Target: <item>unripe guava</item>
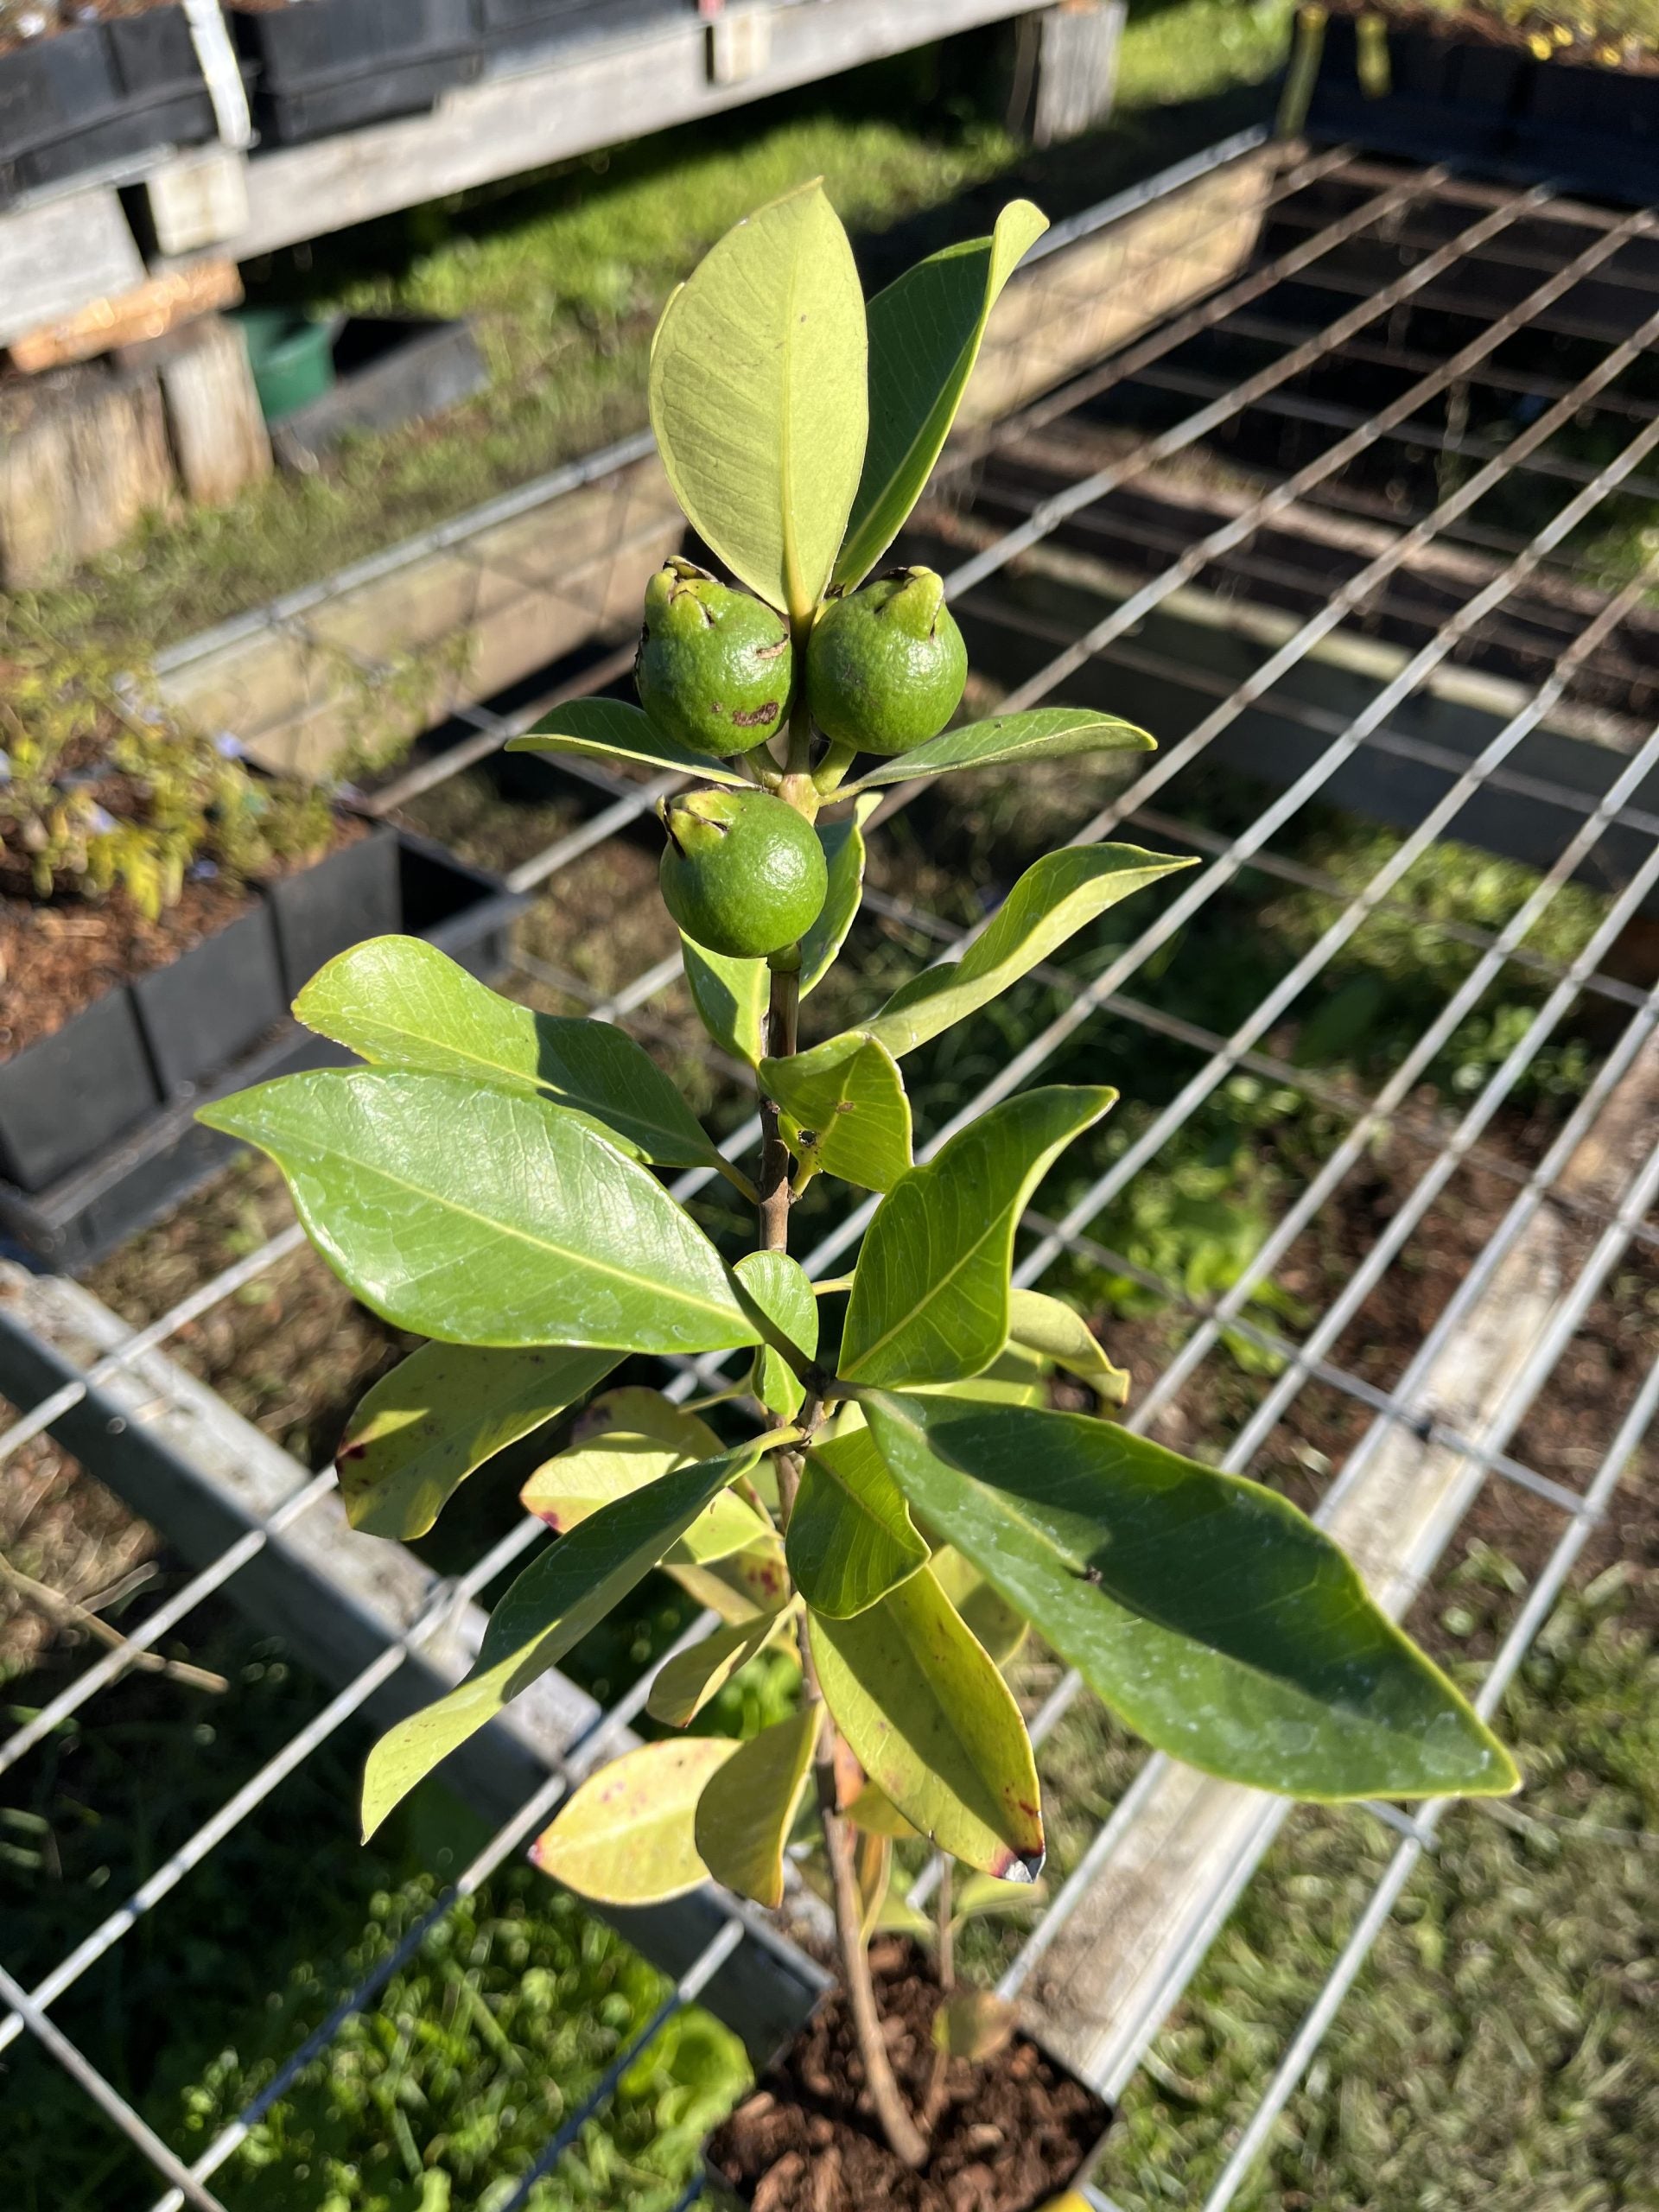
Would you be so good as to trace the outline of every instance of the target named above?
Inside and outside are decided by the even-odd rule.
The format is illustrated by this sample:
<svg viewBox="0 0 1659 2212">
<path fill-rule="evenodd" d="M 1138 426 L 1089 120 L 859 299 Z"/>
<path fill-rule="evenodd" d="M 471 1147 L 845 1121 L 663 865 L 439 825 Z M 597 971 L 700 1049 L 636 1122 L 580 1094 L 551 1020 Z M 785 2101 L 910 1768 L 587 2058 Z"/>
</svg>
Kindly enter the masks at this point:
<svg viewBox="0 0 1659 2212">
<path fill-rule="evenodd" d="M 897 569 L 825 607 L 812 632 L 807 661 L 807 695 L 815 720 L 827 735 L 880 755 L 900 754 L 943 731 L 961 699 L 966 681 L 967 657 L 961 632 L 944 603 L 943 580 L 930 569 Z"/>
<path fill-rule="evenodd" d="M 761 957 L 780 951 L 798 940 L 818 917 L 828 891 L 827 869 L 823 849 L 813 826 L 785 800 L 759 790 L 700 790 L 664 801 L 658 810 L 670 841 L 661 861 L 660 886 L 669 912 L 689 938 L 713 952 L 735 957 Z"/>
<path fill-rule="evenodd" d="M 716 757 L 741 753 L 765 741 L 782 726 L 789 705 L 793 657 L 787 625 L 779 614 L 755 597 L 728 588 L 690 561 L 673 557 L 652 576 L 645 593 L 644 628 L 634 670 L 639 700 L 659 732 L 703 755 Z"/>
</svg>

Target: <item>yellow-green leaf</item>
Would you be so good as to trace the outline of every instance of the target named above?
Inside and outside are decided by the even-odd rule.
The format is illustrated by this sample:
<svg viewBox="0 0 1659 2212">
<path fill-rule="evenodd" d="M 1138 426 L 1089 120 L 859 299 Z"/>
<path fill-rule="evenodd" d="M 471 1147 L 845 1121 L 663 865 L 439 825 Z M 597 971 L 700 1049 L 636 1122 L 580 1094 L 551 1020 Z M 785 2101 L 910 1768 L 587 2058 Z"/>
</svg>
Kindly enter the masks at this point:
<svg viewBox="0 0 1659 2212">
<path fill-rule="evenodd" d="M 995 1359 L 1007 1342 L 1010 1267 L 1015 1229 L 1032 1192 L 1061 1149 L 1108 1110 L 1117 1094 L 1101 1087 L 1051 1086 L 1017 1096 L 993 1108 L 950 1141 L 931 1163 L 911 1169 L 890 1189 L 866 1232 L 847 1313 L 838 1370 L 843 1379 L 864 1386 L 945 1382 L 972 1375 Z"/>
<path fill-rule="evenodd" d="M 668 302 L 653 341 L 649 377 L 651 418 L 669 478 L 688 517 L 719 559 L 764 600 L 804 621 L 827 586 L 859 483 L 868 428 L 867 340 L 863 300 L 849 245 L 820 183 L 814 181 L 756 211 L 725 235 Z"/>
<path fill-rule="evenodd" d="M 1081 1316 L 1060 1300 L 1031 1290 L 1014 1288 L 1010 1296 L 1010 1340 L 1054 1362 L 1090 1385 L 1103 1400 L 1116 1407 L 1127 1402 L 1130 1388 L 1130 1376 L 1110 1361 Z"/>
<path fill-rule="evenodd" d="M 915 265 L 872 300 L 868 307 L 870 409 L 868 444 L 847 537 L 836 565 L 836 581 L 850 589 L 861 581 L 892 543 L 921 495 L 950 429 L 975 365 L 991 310 L 1018 263 L 1048 227 L 1046 218 L 1031 202 L 1020 200 L 1002 208 L 992 236 L 947 247 Z"/>
<path fill-rule="evenodd" d="M 994 918 L 962 958 L 927 969 L 902 986 L 862 1028 L 878 1039 L 897 1059 L 989 1002 L 1049 957 L 1061 944 L 1109 908 L 1160 878 L 1193 864 L 1119 844 L 1064 849 L 1044 855 L 1020 878 Z"/>
<path fill-rule="evenodd" d="M 861 901 L 866 853 L 862 830 L 864 823 L 880 803 L 877 796 L 857 799 L 852 813 L 830 823 L 819 822 L 817 832 L 826 859 L 828 892 L 818 918 L 801 939 L 800 998 L 804 999 L 826 975 L 838 956 Z"/>
<path fill-rule="evenodd" d="M 780 1252 L 760 1251 L 747 1255 L 737 1262 L 734 1272 L 761 1312 L 809 1363 L 816 1357 L 818 1343 L 818 1313 L 812 1286 L 798 1262 Z M 757 1353 L 751 1387 L 760 1403 L 784 1421 L 792 1421 L 804 1402 L 804 1385 L 779 1352 L 764 1343 Z"/>
<path fill-rule="evenodd" d="M 597 1903 L 621 1906 L 649 1904 L 687 1894 L 709 1878 L 694 1840 L 696 1805 L 705 1788 L 740 1748 L 721 1738 L 690 1738 L 649 1744 L 619 1757 L 581 1785 L 531 1847 L 531 1861 L 578 1895 Z"/>
<path fill-rule="evenodd" d="M 641 709 L 619 701 L 588 698 L 568 702 L 551 710 L 526 734 L 507 741 L 507 751 L 620 760 L 659 772 L 677 772 L 714 783 L 749 787 L 749 779 L 717 760 L 698 753 L 659 732 Z"/>
<path fill-rule="evenodd" d="M 867 1429 L 859 1427 L 828 1442 L 816 1444 L 807 1456 L 785 1537 L 786 1558 L 795 1583 L 812 1611 L 844 1618 L 862 1611 L 926 1564 L 929 1549 L 914 1529 L 904 1498 Z"/>
<path fill-rule="evenodd" d="M 373 1386 L 359 1403 L 336 1454 L 341 1496 L 351 1525 L 367 1533 L 408 1541 L 426 1533 L 461 1482 L 504 1447 L 545 1424 L 591 1390 L 618 1362 L 615 1352 L 554 1347 L 508 1351 L 431 1344 L 420 1348 Z"/>
<path fill-rule="evenodd" d="M 925 1567 L 868 1610 L 846 1621 L 813 1613 L 810 1623 L 812 1649 L 829 1710 L 867 1774 L 921 1834 L 969 1866 L 1005 1877 L 1035 1878 L 1045 1853 L 1035 1764 L 1020 1711 L 1001 1675 Z"/>
<path fill-rule="evenodd" d="M 1078 708 L 1052 708 L 993 717 L 981 722 L 958 725 L 903 753 L 868 766 L 844 791 L 866 804 L 865 795 L 878 795 L 883 787 L 950 772 L 1108 752 L 1144 753 L 1157 749 L 1150 734 L 1114 716 Z"/>
<path fill-rule="evenodd" d="M 372 1747 L 365 1770 L 363 1796 L 364 1836 L 372 1835 L 391 1809 L 433 1769 L 563 1657 L 662 1557 L 726 1486 L 753 1464 L 759 1452 L 751 1446 L 666 1475 L 656 1484 L 602 1508 L 531 1561 L 501 1599 L 490 1618 L 475 1664 L 454 1690 L 394 1726 Z"/>
<path fill-rule="evenodd" d="M 770 989 L 768 964 L 763 960 L 747 960 L 715 954 L 682 936 L 683 959 L 687 984 L 696 1009 L 712 1040 L 731 1057 L 753 1067 L 764 1055 L 764 1026 Z"/>
<path fill-rule="evenodd" d="M 519 1493 L 524 1507 L 556 1534 L 567 1533 L 604 1506 L 649 1485 L 696 1457 L 714 1457 L 721 1448 L 711 1434 L 706 1453 L 687 1453 L 654 1437 L 612 1431 L 549 1459 L 532 1473 Z M 727 1489 L 715 1498 L 664 1558 L 664 1564 L 706 1564 L 741 1550 L 764 1533 L 760 1516 L 736 1492 Z"/>
<path fill-rule="evenodd" d="M 938 1545 L 931 1554 L 931 1568 L 949 1599 L 975 1637 L 999 1668 L 1006 1666 L 1015 1655 L 1027 1633 L 1028 1623 L 952 1545 Z"/>
<path fill-rule="evenodd" d="M 785 1139 L 803 1167 L 831 1173 L 862 1187 L 886 1192 L 912 1165 L 912 1120 L 910 1106 L 896 1063 L 881 1043 L 859 1031 L 842 1034 L 806 1054 L 761 1060 L 759 1077 L 767 1094 L 779 1105 Z"/>
<path fill-rule="evenodd" d="M 660 1723 L 683 1729 L 720 1690 L 765 1649 L 793 1615 L 791 1607 L 776 1612 L 757 1615 L 746 1621 L 720 1626 L 703 1639 L 667 1660 L 656 1675 L 647 1700 L 647 1712 Z"/>
<path fill-rule="evenodd" d="M 709 1778 L 696 1808 L 696 1851 L 713 1875 L 730 1890 L 770 1909 L 781 1904 L 784 1894 L 784 1850 L 795 1820 L 810 1769 L 822 1717 L 818 1707 L 804 1704 L 795 1714 L 768 1727 L 746 1743 Z"/>
</svg>

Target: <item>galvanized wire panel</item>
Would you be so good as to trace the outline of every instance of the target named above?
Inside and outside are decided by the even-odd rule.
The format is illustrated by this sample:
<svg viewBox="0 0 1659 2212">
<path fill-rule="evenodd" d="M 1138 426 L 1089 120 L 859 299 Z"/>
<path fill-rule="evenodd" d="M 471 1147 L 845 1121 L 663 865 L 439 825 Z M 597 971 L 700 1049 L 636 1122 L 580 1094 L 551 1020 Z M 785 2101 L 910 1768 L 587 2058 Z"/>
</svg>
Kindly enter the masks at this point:
<svg viewBox="0 0 1659 2212">
<path fill-rule="evenodd" d="M 1281 1484 L 1334 1521 L 1402 1437 L 1446 1456 L 1462 1519 L 1494 1483 L 1559 1517 L 1480 1692 L 1490 1714 L 1600 1522 L 1659 1406 L 1659 1363 L 1629 1376 L 1569 1468 L 1527 1440 L 1617 1268 L 1654 1246 L 1659 1156 L 1650 1143 L 1587 1174 L 1586 1149 L 1654 1065 L 1659 996 L 1630 955 L 1659 897 L 1659 719 L 1649 585 L 1633 505 L 1659 483 L 1659 234 L 1652 219 L 1334 154 L 1287 153 L 1266 194 L 1257 251 L 1225 286 L 950 455 L 912 541 L 945 566 L 986 693 L 1017 708 L 1061 698 L 1147 709 L 1163 748 L 1137 770 L 1085 764 L 887 795 L 852 962 L 859 989 L 970 942 L 1014 873 L 1014 845 L 1140 836 L 1198 858 L 1182 884 L 1094 931 L 1020 987 L 1007 1022 L 945 1039 L 914 1062 L 924 1156 L 984 1107 L 1033 1079 L 1109 1073 L 1127 1103 L 1025 1222 L 1015 1280 L 1142 1307 L 1131 1426 Z M 672 782 L 565 763 L 556 836 L 511 857 L 509 881 L 537 893 L 515 987 L 537 1003 L 582 1007 L 696 1060 L 734 1157 L 757 1138 L 728 1065 L 693 1033 L 671 931 L 650 918 L 632 833 Z M 639 1683 L 500 1828 L 423 1923 L 340 2002 L 184 2177 L 118 2094 L 54 2046 L 171 2186 L 160 2204 L 198 2203 L 263 2113 L 448 1908 L 513 1854 L 644 1701 Z M 429 1624 L 419 1623 L 353 1680 L 32 1992 L 10 1988 L 0 2048 L 48 2023 L 50 2005 L 113 1949 L 401 1665 Z M 1058 1804 L 1054 1899 L 1004 1974 L 1008 1990 L 1042 1988 L 1168 1768 L 1119 1750 L 1124 1791 L 1109 1821 Z M 1255 1218 L 1221 1280 L 1192 1274 L 1136 1222 L 1140 1184 L 1227 1147 L 1249 1162 Z M 1223 2212 L 1261 2152 L 1444 1809 L 1376 1808 L 1403 1840 L 1208 2200 Z M 0 1767 L 19 1760 L 330 1492 L 325 1474 L 201 1570 L 0 1747 Z M 296 1254 L 297 1232 L 281 1226 L 253 1254 L 197 1286 L 0 1435 L 0 1459 Z M 1440 1378 L 1547 1222 L 1556 1274 L 1497 1392 L 1465 1417 L 1447 1415 Z M 461 780 L 534 715 L 463 707 L 464 735 L 380 791 L 376 811 L 464 822 Z M 1433 851 L 1447 837 L 1518 852 L 1535 873 L 1480 922 L 1433 893 Z M 1419 979 L 1376 1075 L 1303 1047 L 1368 1016 L 1355 981 L 1390 959 Z M 1117 2088 L 1202 1956 L 1196 1936 L 1158 1961 L 1135 2013 L 1102 2043 L 1096 2077 Z M 750 1929 L 733 1916 L 518 2186 L 523 2203 L 668 2011 L 696 1996 Z M 1091 1703 L 1075 1676 L 1034 1665 L 1025 1681 L 1052 1795 Z M 874 1208 L 816 1182 L 795 1239 L 811 1273 L 842 1271 Z M 608 868 L 617 938 L 594 947 L 558 934 L 559 899 Z M 538 1534 L 527 1522 L 493 1543 L 442 1596 L 480 1590 Z M 601 648 L 549 693 L 602 689 L 624 673 L 623 651 Z M 672 1186 L 724 1226 L 725 1188 L 700 1171 Z M 268 611 L 268 622 L 301 630 L 330 604 L 322 588 Z M 1350 836 L 1332 802 L 1394 822 L 1386 837 Z M 681 1398 L 721 1370 L 714 1358 L 664 1375 Z M 1448 1095 L 1443 1072 L 1461 1049 L 1475 1079 Z M 1367 1185 L 1385 1137 L 1392 1166 L 1381 1199 Z M 1445 1294 L 1413 1294 L 1426 1263 Z M 1211 1900 L 1210 1933 L 1236 1888 Z"/>
</svg>

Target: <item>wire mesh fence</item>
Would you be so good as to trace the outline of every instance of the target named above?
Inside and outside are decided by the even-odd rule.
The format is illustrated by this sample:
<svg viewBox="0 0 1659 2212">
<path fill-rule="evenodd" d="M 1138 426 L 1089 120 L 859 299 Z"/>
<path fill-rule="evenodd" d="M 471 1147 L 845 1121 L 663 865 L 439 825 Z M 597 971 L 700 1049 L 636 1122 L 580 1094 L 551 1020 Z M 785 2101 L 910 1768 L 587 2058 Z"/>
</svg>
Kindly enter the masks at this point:
<svg viewBox="0 0 1659 2212">
<path fill-rule="evenodd" d="M 1156 906 L 1097 927 L 1023 985 L 1008 1020 L 918 1056 L 918 1157 L 1027 1081 L 1086 1072 L 1121 1085 L 1119 1123 L 1024 1222 L 1016 1276 L 1085 1302 L 1135 1375 L 1128 1425 L 1283 1487 L 1348 1537 L 1403 1612 L 1500 1497 L 1526 1501 L 1524 1579 L 1490 1637 L 1477 1701 L 1491 1716 L 1586 1549 L 1608 1545 L 1609 1507 L 1659 1410 L 1659 1365 L 1641 1347 L 1578 1378 L 1624 1275 L 1652 1269 L 1659 1174 L 1659 959 L 1649 957 L 1659 894 L 1659 682 L 1645 500 L 1659 481 L 1659 235 L 1654 217 L 1294 146 L 1276 157 L 1254 251 L 1227 283 L 948 455 L 914 539 L 948 574 L 984 701 L 1107 704 L 1154 728 L 1162 749 L 1135 771 L 1072 764 L 944 796 L 901 785 L 883 799 L 854 965 L 861 992 L 972 942 L 1015 872 L 1023 837 L 1086 844 L 1124 833 L 1200 861 Z M 674 785 L 572 762 L 516 804 L 488 781 L 492 755 L 554 696 L 608 687 L 628 653 L 602 638 L 519 708 L 458 705 L 444 744 L 378 787 L 369 810 L 473 844 L 536 899 L 506 987 L 536 1004 L 624 1024 L 671 1054 L 737 1158 L 758 1139 L 732 1069 L 689 1020 L 677 950 L 644 895 L 655 863 L 635 834 Z M 543 1531 L 526 1518 L 496 1529 L 429 1604 L 31 1988 L 0 1967 L 0 2051 L 33 2037 L 103 2109 L 164 2186 L 155 2208 L 236 2206 L 232 2160 L 303 2069 L 455 1907 L 532 1838 L 564 1792 L 641 1713 L 648 1671 L 612 1700 L 446 1889 L 188 2165 L 53 2022 L 52 2006 L 180 1896 L 156 1942 L 188 1910 L 190 1874 Z M 1150 1757 L 1107 1807 L 1061 1803 L 1052 1899 L 1028 1933 L 986 1955 L 987 1971 L 1070 2024 L 1068 2050 L 1109 2094 L 1122 2092 L 1286 1814 L 1262 1801 L 1241 1859 L 1205 1878 L 1113 2018 L 1078 2014 L 1077 1991 L 1116 1942 L 1102 1905 L 1170 1772 Z M 1393 1854 L 1311 2006 L 1206 2183 L 1205 2212 L 1222 2212 L 1244 2189 L 1446 1808 L 1376 1807 Z M 0 1745 L 0 1772 L 34 1753 L 138 1661 L 331 1496 L 325 1471 L 186 1580 Z M 106 1385 L 305 1259 L 291 1221 L 181 1294 L 0 1434 L 4 1463 Z M 492 2212 L 524 2206 L 650 2039 L 757 1931 L 736 1907 Z M 1086 1692 L 1038 1654 L 1017 1676 L 1051 1798 L 1064 1802 Z M 846 1267 L 874 1205 L 830 1198 L 820 1178 L 801 1210 L 803 1263 L 821 1280 Z M 720 1179 L 701 1170 L 674 1183 L 715 1232 L 733 1227 Z M 715 1358 L 660 1376 L 683 1400 L 721 1372 Z M 322 591 L 269 618 L 302 629 L 328 607 Z M 1433 1498 L 1413 1522 L 1402 1502 L 1433 1457 Z"/>
</svg>

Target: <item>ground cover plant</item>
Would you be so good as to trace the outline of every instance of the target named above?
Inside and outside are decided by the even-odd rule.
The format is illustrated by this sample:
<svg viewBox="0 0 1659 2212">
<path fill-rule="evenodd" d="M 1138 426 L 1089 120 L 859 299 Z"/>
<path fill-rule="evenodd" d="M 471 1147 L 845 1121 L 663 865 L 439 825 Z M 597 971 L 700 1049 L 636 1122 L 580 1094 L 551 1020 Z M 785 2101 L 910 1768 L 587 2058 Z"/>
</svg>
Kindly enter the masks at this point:
<svg viewBox="0 0 1659 2212">
<path fill-rule="evenodd" d="M 781 1649 L 799 1665 L 799 1702 L 742 1743 L 672 1732 L 616 1760 L 575 1793 L 536 1847 L 543 1867 L 601 1903 L 656 1901 L 717 1878 L 761 1904 L 779 1904 L 797 1823 L 816 1827 L 832 1898 L 859 2084 L 899 2171 L 928 2164 L 941 2099 L 900 2093 L 878 2014 L 865 1938 L 884 1904 L 894 1834 L 926 1840 L 1003 1902 L 1037 1880 L 1046 1850 L 1037 1772 L 1020 1711 L 998 1669 L 1028 1621 L 1141 1738 L 1224 1777 L 1307 1799 L 1508 1792 L 1514 1765 L 1442 1674 L 1373 1607 L 1343 1555 L 1283 1498 L 1046 1398 L 1057 1368 L 1117 1403 L 1127 1383 L 1070 1307 L 1008 1283 L 1018 1219 L 1042 1176 L 1117 1096 L 1100 1084 L 1047 1086 L 996 1103 L 917 1163 L 900 1061 L 1012 988 L 1084 925 L 1184 864 L 1130 846 L 1069 847 L 1038 857 L 960 957 L 913 976 L 855 1024 L 799 1050 L 801 1001 L 828 976 L 861 902 L 868 808 L 889 786 L 924 777 L 1146 749 L 1149 739 L 1107 715 L 1065 707 L 947 727 L 966 676 L 960 639 L 931 571 L 875 572 L 938 460 L 996 296 L 1044 219 L 1015 201 L 988 238 L 932 256 L 865 306 L 842 226 L 816 183 L 739 223 L 670 301 L 651 351 L 651 416 L 688 519 L 735 582 L 675 560 L 647 593 L 637 708 L 591 700 L 561 708 L 524 744 L 699 779 L 663 803 L 662 895 L 681 929 L 690 991 L 714 1040 L 753 1072 L 764 1136 L 754 1176 L 724 1155 L 647 1056 L 607 1026 L 530 1015 L 412 940 L 379 939 L 331 963 L 300 997 L 300 1018 L 362 1056 L 362 1069 L 290 1077 L 213 1106 L 205 1118 L 272 1154 L 317 1249 L 371 1310 L 429 1340 L 364 1401 L 339 1455 L 343 1495 L 359 1528 L 419 1538 L 467 1477 L 505 1446 L 584 1404 L 571 1442 L 531 1476 L 524 1500 L 558 1535 L 499 1601 L 479 1661 L 461 1686 L 376 1745 L 364 1783 L 365 1833 L 663 1563 L 724 1622 L 656 1678 L 649 1711 L 679 1731 L 744 1668 Z M 791 1209 L 822 1178 L 880 1195 L 851 1277 L 815 1286 L 788 1254 Z M 754 1206 L 754 1248 L 731 1265 L 650 1170 L 709 1168 Z M 941 2060 L 994 2057 L 1010 2025 L 984 1999 L 947 1993 L 933 2023 Z M 697 1400 L 607 1381 L 630 1353 L 716 1370 L 734 1351 L 748 1370 Z M 745 1400 L 773 1424 L 734 1440 L 709 1424 Z M 948 1962 L 957 1905 L 944 1884 L 938 1939 Z"/>
</svg>

